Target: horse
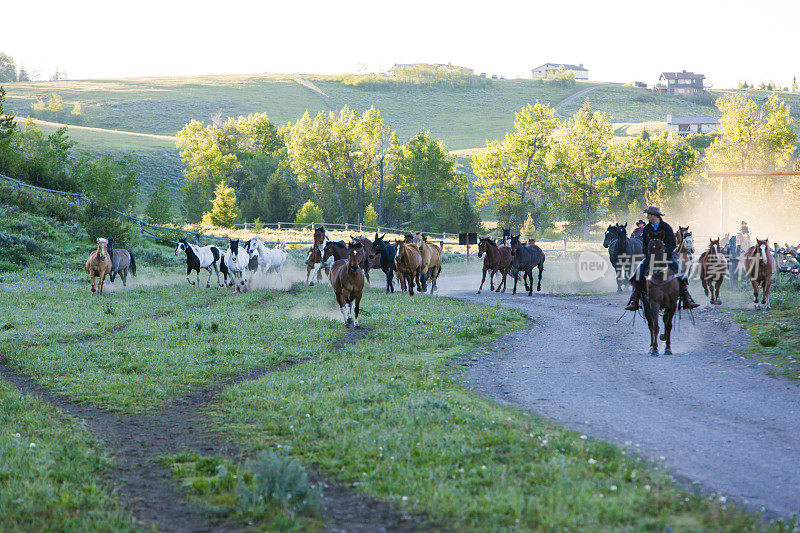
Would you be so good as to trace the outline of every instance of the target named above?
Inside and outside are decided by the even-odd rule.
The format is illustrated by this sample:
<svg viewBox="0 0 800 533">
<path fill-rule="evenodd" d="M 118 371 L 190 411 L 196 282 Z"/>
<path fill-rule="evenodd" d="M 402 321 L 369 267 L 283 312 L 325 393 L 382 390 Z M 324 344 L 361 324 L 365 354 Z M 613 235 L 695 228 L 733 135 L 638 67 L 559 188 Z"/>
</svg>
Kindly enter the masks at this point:
<svg viewBox="0 0 800 533">
<path fill-rule="evenodd" d="M 490 290 L 494 291 L 493 277 L 497 271 L 500 271 L 503 280 L 497 286 L 496 292 L 500 292 L 501 285 L 504 293 L 506 286 L 507 276 L 512 267 L 513 259 L 510 247 L 504 246 L 498 247 L 495 241 L 487 237 L 482 237 L 479 242 L 478 253 L 478 258 L 481 258 L 485 253 L 482 276 L 482 281 L 476 294 L 480 294 L 484 283 L 487 271 L 491 270 L 490 283 Z"/>
<path fill-rule="evenodd" d="M 621 292 L 624 284 L 629 282 L 631 271 L 637 262 L 637 257 L 643 254 L 643 244 L 641 240 L 636 238 L 628 238 L 626 233 L 627 223 L 623 225 L 617 223 L 613 225 L 609 225 L 606 231 L 603 244 L 609 251 L 609 259 L 616 272 L 617 292 Z"/>
<path fill-rule="evenodd" d="M 674 232 L 676 242 L 676 246 L 679 245 L 683 238 L 688 232 L 689 234 L 689 229 L 690 225 L 685 227 L 679 226 L 677 231 Z"/>
<path fill-rule="evenodd" d="M 776 263 L 769 247 L 769 243 L 768 239 L 756 239 L 756 245 L 749 248 L 744 257 L 745 269 L 750 279 L 752 285 L 754 297 L 754 302 L 756 310 L 760 310 L 763 304 L 766 311 L 771 309 L 770 301 L 771 283 L 771 278 L 776 269 Z M 761 300 L 759 304 L 759 289 L 761 292 Z"/>
<path fill-rule="evenodd" d="M 645 290 L 641 296 L 644 313 L 650 332 L 651 339 L 649 355 L 654 356 L 659 356 L 658 339 L 665 341 L 664 355 L 672 355 L 671 346 L 671 340 L 672 320 L 678 308 L 680 289 L 680 282 L 674 272 L 670 272 L 668 267 L 660 271 L 655 268 L 658 263 L 667 264 L 664 248 L 664 232 L 661 230 L 656 232 L 649 242 L 647 255 L 659 261 L 652 260 L 651 273 L 646 280 Z M 659 338 L 659 326 L 658 319 L 663 310 L 664 333 Z"/>
<path fill-rule="evenodd" d="M 249 286 L 244 276 L 244 272 L 248 269 L 250 257 L 246 250 L 240 247 L 238 238 L 235 240 L 229 239 L 229 246 L 224 255 L 226 265 L 231 276 L 230 287 L 234 288 L 235 292 L 247 292 Z"/>
<path fill-rule="evenodd" d="M 543 251 L 536 245 L 525 245 L 521 243 L 519 234 L 511 237 L 510 244 L 513 260 L 513 265 L 517 272 L 523 272 L 523 280 L 529 296 L 532 296 L 533 288 L 533 276 L 532 272 L 534 267 L 538 268 L 538 275 L 537 292 L 541 292 L 541 282 L 545 258 Z M 512 295 L 516 293 L 518 279 L 518 275 L 514 275 L 514 286 L 512 290 Z"/>
<path fill-rule="evenodd" d="M 97 294 L 102 294 L 105 277 L 111 272 L 112 266 L 111 257 L 107 250 L 108 241 L 103 238 L 97 238 L 98 247 L 88 257 L 85 267 L 86 272 L 90 275 L 91 279 L 92 293 L 96 292 L 95 283 L 95 277 L 99 277 Z"/>
<path fill-rule="evenodd" d="M 266 275 L 273 272 L 277 273 L 282 281 L 282 269 L 287 259 L 287 255 L 285 251 L 286 244 L 283 242 L 274 249 L 269 249 L 259 237 L 256 236 L 245 243 L 245 250 L 250 254 L 257 259 L 257 268 L 256 273 L 262 273 Z"/>
<path fill-rule="evenodd" d="M 362 243 L 349 243 L 347 258 L 336 260 L 331 271 L 331 284 L 342 313 L 345 325 L 353 322 L 354 328 L 359 328 L 358 317 L 360 310 L 360 304 L 365 284 L 365 272 L 361 266 L 366 255 Z M 355 312 L 353 315 L 353 303 L 355 303 Z"/>
<path fill-rule="evenodd" d="M 720 248 L 720 238 L 716 239 L 709 239 L 709 249 L 701 254 L 699 260 L 701 281 L 708 303 L 715 305 L 721 305 L 721 300 L 719 294 L 720 289 L 727 271 L 727 262 Z"/>
<path fill-rule="evenodd" d="M 346 259 L 349 254 L 349 246 L 342 241 L 327 241 L 324 247 L 322 262 L 331 264 L 337 260 Z M 363 258 L 363 247 L 360 249 L 359 256 Z"/>
<path fill-rule="evenodd" d="M 328 236 L 327 232 L 322 225 L 314 230 L 314 242 L 313 246 L 317 248 L 323 256 L 327 245 L 330 242 Z M 327 260 L 321 259 L 319 263 L 315 263 L 311 276 L 310 286 L 314 286 L 314 278 L 318 277 L 320 269 L 324 267 L 327 273 L 329 273 L 335 258 L 329 256 Z"/>
<path fill-rule="evenodd" d="M 396 245 L 384 240 L 385 234 L 379 237 L 376 232 L 373 244 L 373 251 L 370 257 L 372 260 L 378 259 L 381 270 L 385 273 L 387 281 L 386 293 L 394 292 L 393 281 L 396 264 L 395 266 Z"/>
<path fill-rule="evenodd" d="M 688 276 L 690 275 L 690 271 L 692 266 L 695 249 L 692 232 L 688 231 L 688 226 L 685 228 L 680 228 L 679 232 L 680 234 L 680 241 L 675 241 L 678 243 L 675 252 L 679 264 L 682 271 Z"/>
<path fill-rule="evenodd" d="M 406 291 L 406 282 L 408 286 L 409 295 L 413 296 L 414 292 L 414 283 L 416 282 L 418 291 L 422 293 L 421 280 L 422 256 L 418 248 L 412 243 L 408 243 L 402 240 L 396 239 L 396 250 L 395 261 L 396 269 L 402 293 Z"/>
<path fill-rule="evenodd" d="M 306 281 L 308 285 L 313 286 L 315 281 L 308 282 L 312 272 L 316 270 L 316 282 L 322 281 L 322 269 L 315 268 L 316 263 L 322 263 L 322 252 L 317 247 L 312 245 L 309 250 L 306 257 L 307 275 L 307 279 Z M 327 266 L 324 267 L 326 276 L 330 274 Z"/>
<path fill-rule="evenodd" d="M 196 285 L 189 277 L 192 271 L 196 271 L 197 284 L 199 285 L 199 272 L 201 268 L 206 269 L 209 274 L 206 287 L 210 287 L 210 281 L 212 269 L 216 272 L 218 284 L 220 286 L 224 286 L 219 277 L 220 272 L 225 270 L 222 264 L 222 254 L 218 248 L 210 245 L 201 247 L 187 242 L 186 239 L 179 239 L 175 252 L 176 256 L 181 252 L 186 252 L 187 270 L 186 278 L 190 285 Z"/>
<path fill-rule="evenodd" d="M 438 292 L 437 281 L 442 269 L 442 252 L 438 246 L 427 242 L 427 235 L 418 231 L 413 233 L 413 243 L 420 251 L 422 259 L 422 268 L 421 272 L 422 290 L 423 292 L 427 291 L 427 282 L 430 278 L 432 282 L 430 290 L 431 295 L 434 291 Z"/>
<path fill-rule="evenodd" d="M 124 249 L 118 249 L 113 247 L 113 237 L 108 238 L 107 250 L 111 257 L 112 269 L 111 269 L 109 281 L 113 283 L 118 272 L 123 281 L 123 286 L 126 286 L 127 274 L 130 269 L 132 275 L 136 276 L 136 264 L 133 254 Z"/>
<path fill-rule="evenodd" d="M 373 243 L 367 237 L 363 236 L 357 236 L 352 239 L 353 244 L 360 243 L 363 248 L 364 260 L 362 266 L 367 282 L 370 283 L 369 271 L 373 268 L 380 268 L 380 257 L 372 258 Z"/>
</svg>

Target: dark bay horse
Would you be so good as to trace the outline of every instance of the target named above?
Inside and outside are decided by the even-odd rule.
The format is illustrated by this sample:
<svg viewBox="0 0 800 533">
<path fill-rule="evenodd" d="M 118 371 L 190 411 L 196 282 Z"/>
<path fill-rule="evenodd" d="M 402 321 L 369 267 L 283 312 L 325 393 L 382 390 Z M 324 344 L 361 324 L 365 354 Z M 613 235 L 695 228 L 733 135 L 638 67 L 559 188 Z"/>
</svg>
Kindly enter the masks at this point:
<svg viewBox="0 0 800 533">
<path fill-rule="evenodd" d="M 770 310 L 771 277 L 775 270 L 776 265 L 770 249 L 768 239 L 761 240 L 756 238 L 756 245 L 749 248 L 744 257 L 745 267 L 751 282 L 753 290 L 755 307 L 758 311 L 764 305 L 765 310 Z M 759 304 L 759 289 L 761 293 L 761 298 Z"/>
<path fill-rule="evenodd" d="M 113 237 L 109 237 L 107 248 L 111 257 L 112 267 L 109 278 L 109 281 L 113 283 L 117 273 L 122 278 L 123 286 L 126 286 L 127 276 L 129 270 L 133 276 L 136 276 L 136 264 L 133 254 L 127 250 L 113 247 Z"/>
<path fill-rule="evenodd" d="M 633 271 L 640 260 L 643 253 L 643 244 L 641 240 L 637 238 L 629 238 L 626 233 L 627 223 L 622 225 L 617 223 L 613 225 L 609 225 L 605 234 L 603 244 L 609 251 L 609 259 L 616 272 L 617 292 L 621 292 L 623 284 L 628 283 Z"/>
<path fill-rule="evenodd" d="M 482 276 L 482 281 L 476 294 L 480 294 L 486 277 L 486 273 L 491 269 L 490 284 L 490 290 L 495 291 L 493 280 L 494 274 L 499 270 L 502 276 L 502 280 L 497 287 L 496 292 L 500 292 L 501 285 L 504 293 L 506 286 L 507 277 L 512 267 L 513 259 L 510 246 L 498 246 L 494 240 L 486 237 L 482 237 L 479 242 L 478 255 L 479 258 L 485 254 Z"/>
<path fill-rule="evenodd" d="M 706 297 L 709 298 L 708 303 L 719 306 L 722 302 L 719 294 L 721 285 L 727 272 L 727 262 L 720 246 L 720 238 L 717 239 L 710 239 L 709 249 L 702 253 L 699 259 L 700 273 L 701 281 Z"/>
<path fill-rule="evenodd" d="M 363 246 L 359 243 L 350 243 L 348 247 L 347 258 L 334 261 L 331 271 L 331 284 L 341 311 L 345 325 L 352 322 L 355 328 L 359 328 L 358 317 L 360 310 L 360 304 L 365 284 L 365 274 L 361 266 L 365 257 Z M 355 311 L 353 314 L 353 304 L 355 304 Z"/>
<path fill-rule="evenodd" d="M 373 268 L 379 268 L 379 263 L 380 259 L 375 260 L 371 259 L 373 246 L 373 242 L 363 235 L 361 236 L 357 236 L 352 239 L 353 244 L 358 243 L 362 244 L 364 259 L 362 265 L 368 284 L 370 281 L 369 271 Z M 373 266 L 373 263 L 378 263 L 378 265 Z"/>
<path fill-rule="evenodd" d="M 390 242 L 384 240 L 385 234 L 379 237 L 376 232 L 373 244 L 372 255 L 373 265 L 377 259 L 380 268 L 386 275 L 387 282 L 386 293 L 394 292 L 393 281 L 395 270 L 395 265 L 396 245 Z"/>
<path fill-rule="evenodd" d="M 672 321 L 678 307 L 680 288 L 680 282 L 675 273 L 670 271 L 664 248 L 664 230 L 658 230 L 650 240 L 647 253 L 651 259 L 651 272 L 646 281 L 646 285 L 641 297 L 645 316 L 650 331 L 651 341 L 649 354 L 654 357 L 659 355 L 658 343 L 659 335 L 659 316 L 663 311 L 664 332 L 659 338 L 665 342 L 664 355 L 671 355 L 671 339 Z M 663 269 L 657 269 L 659 265 L 664 265 Z"/>
<path fill-rule="evenodd" d="M 520 235 L 511 236 L 510 244 L 513 260 L 513 265 L 517 272 L 523 272 L 523 280 L 529 296 L 532 296 L 533 288 L 533 276 L 532 272 L 534 267 L 538 268 L 538 275 L 537 292 L 541 291 L 541 282 L 545 258 L 544 254 L 540 247 L 534 244 L 525 245 L 520 242 Z M 512 290 L 512 294 L 516 294 L 517 283 L 519 275 L 514 275 L 514 286 Z"/>
</svg>

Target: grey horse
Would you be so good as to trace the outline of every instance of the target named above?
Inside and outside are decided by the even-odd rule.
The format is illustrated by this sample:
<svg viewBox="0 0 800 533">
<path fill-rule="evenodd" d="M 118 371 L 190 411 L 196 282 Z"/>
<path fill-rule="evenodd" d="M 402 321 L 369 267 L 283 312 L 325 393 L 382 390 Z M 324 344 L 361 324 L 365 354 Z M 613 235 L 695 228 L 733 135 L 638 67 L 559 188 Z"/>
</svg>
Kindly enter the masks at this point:
<svg viewBox="0 0 800 533">
<path fill-rule="evenodd" d="M 110 274 L 110 281 L 113 282 L 118 273 L 123 280 L 123 286 L 126 286 L 128 270 L 132 275 L 136 276 L 136 264 L 132 253 L 124 249 L 120 249 L 113 247 L 113 237 L 108 239 L 107 249 L 111 258 L 112 266 Z"/>
</svg>

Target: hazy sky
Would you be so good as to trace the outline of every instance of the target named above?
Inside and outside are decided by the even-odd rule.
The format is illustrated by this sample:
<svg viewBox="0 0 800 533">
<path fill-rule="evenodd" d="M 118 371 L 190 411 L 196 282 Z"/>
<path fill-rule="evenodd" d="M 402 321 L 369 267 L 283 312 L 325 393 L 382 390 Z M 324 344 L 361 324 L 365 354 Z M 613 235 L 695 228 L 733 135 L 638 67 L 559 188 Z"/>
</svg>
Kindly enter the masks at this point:
<svg viewBox="0 0 800 533">
<path fill-rule="evenodd" d="M 1 8 L 3 24 L 0 49 L 47 79 L 58 65 L 71 79 L 155 75 L 270 72 L 333 73 L 382 70 L 397 62 L 449 62 L 511 77 L 524 74 L 543 62 L 582 63 L 590 69 L 590 80 L 655 82 L 661 71 L 683 69 L 704 73 L 713 87 L 733 87 L 737 80 L 764 81 L 772 79 L 787 86 L 800 70 L 798 55 L 800 0 L 663 0 L 583 1 L 511 2 L 500 0 L 479 2 L 405 1 L 283 1 L 279 2 L 139 0 L 135 2 L 79 1 L 57 3 L 10 1 Z"/>
</svg>

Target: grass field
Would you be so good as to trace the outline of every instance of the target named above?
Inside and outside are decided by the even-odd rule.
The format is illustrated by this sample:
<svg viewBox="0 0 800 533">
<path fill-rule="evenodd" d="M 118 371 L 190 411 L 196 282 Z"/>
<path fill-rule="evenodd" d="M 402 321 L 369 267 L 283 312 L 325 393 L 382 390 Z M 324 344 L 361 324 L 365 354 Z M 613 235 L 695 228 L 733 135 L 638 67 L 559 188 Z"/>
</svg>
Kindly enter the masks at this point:
<svg viewBox="0 0 800 533">
<path fill-rule="evenodd" d="M 220 438 L 233 441 L 252 459 L 262 450 L 276 452 L 276 458 L 239 463 L 224 456 L 198 456 L 178 447 L 159 459 L 171 468 L 185 498 L 205 508 L 210 516 L 267 529 L 317 529 L 321 517 L 276 504 L 265 507 L 251 496 L 261 473 L 288 470 L 293 459 L 362 494 L 382 500 L 403 512 L 423 515 L 434 526 L 445 530 L 672 529 L 729 531 L 770 527 L 736 508 L 683 491 L 663 472 L 615 447 L 486 400 L 463 388 L 460 369 L 450 362 L 463 353 L 480 357 L 480 343 L 504 332 L 526 326 L 528 318 L 513 310 L 428 296 L 386 295 L 381 289 L 369 289 L 362 302 L 361 333 L 345 330 L 329 288 L 296 286 L 290 290 L 258 289 L 244 294 L 187 286 L 171 253 L 161 248 L 139 248 L 139 275 L 127 289 L 117 284 L 102 296 L 91 296 L 81 265 L 91 248 L 80 227 L 26 214 L 17 226 L 11 221 L 1 231 L 38 242 L 48 238 L 59 246 L 43 247 L 27 268 L 0 276 L 0 354 L 5 364 L 66 397 L 124 414 L 153 412 L 195 390 L 278 363 L 287 364 L 258 378 L 225 387 L 204 413 Z M 129 517 L 102 480 L 109 464 L 97 442 L 104 437 L 74 430 L 78 422 L 0 384 L 0 482 L 14 490 L 0 492 L 0 503 L 23 507 L 0 514 L 0 529 L 18 530 L 35 513 L 38 530 L 127 529 Z"/>
</svg>

